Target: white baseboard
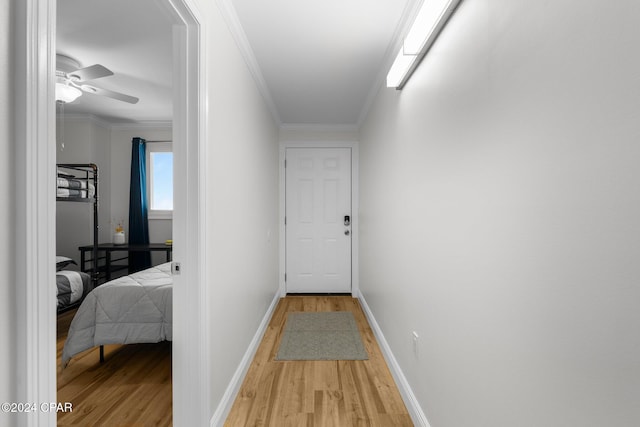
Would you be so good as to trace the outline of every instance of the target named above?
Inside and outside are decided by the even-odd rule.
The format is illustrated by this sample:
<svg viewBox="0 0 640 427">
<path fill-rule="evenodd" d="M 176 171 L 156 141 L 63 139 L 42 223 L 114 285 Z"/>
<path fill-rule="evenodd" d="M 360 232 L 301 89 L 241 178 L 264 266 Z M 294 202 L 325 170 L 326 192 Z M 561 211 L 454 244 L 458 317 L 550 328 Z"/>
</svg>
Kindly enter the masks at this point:
<svg viewBox="0 0 640 427">
<path fill-rule="evenodd" d="M 233 376 L 219 404 L 214 413 L 210 422 L 210 427 L 221 427 L 226 419 L 236 398 L 243 381 L 259 345 L 260 344 L 276 306 L 281 296 L 279 290 L 275 295 L 260 324 L 258 329 Z"/>
<path fill-rule="evenodd" d="M 386 361 L 414 424 L 421 427 L 431 427 L 411 388 L 394 356 L 391 349 L 374 317 L 361 292 L 358 292 L 358 298 L 369 323 L 373 331 Z"/>
</svg>

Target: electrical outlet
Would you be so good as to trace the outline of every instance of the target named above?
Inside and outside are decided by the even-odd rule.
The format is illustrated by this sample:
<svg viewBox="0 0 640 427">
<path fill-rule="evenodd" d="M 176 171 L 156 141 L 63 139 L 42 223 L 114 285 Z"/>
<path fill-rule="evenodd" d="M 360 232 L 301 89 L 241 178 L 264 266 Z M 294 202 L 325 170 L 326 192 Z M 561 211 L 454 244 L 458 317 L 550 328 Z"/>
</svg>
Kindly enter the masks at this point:
<svg viewBox="0 0 640 427">
<path fill-rule="evenodd" d="M 419 347 L 418 343 L 419 337 L 418 333 L 415 331 L 413 331 L 412 334 L 412 340 L 414 356 L 417 358 L 419 357 Z"/>
</svg>

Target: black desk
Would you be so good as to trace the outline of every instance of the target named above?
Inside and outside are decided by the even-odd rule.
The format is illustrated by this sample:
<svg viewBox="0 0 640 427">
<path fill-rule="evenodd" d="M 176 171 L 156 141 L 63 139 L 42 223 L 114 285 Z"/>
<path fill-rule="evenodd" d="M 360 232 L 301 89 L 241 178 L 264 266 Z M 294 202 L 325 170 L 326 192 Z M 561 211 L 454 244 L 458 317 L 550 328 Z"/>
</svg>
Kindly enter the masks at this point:
<svg viewBox="0 0 640 427">
<path fill-rule="evenodd" d="M 100 273 L 104 273 L 104 277 L 107 281 L 111 280 L 112 273 L 124 269 L 128 269 L 128 264 L 113 264 L 114 262 L 128 260 L 128 254 L 131 252 L 166 252 L 166 262 L 171 261 L 172 253 L 172 245 L 168 245 L 163 243 L 137 244 L 124 244 L 102 243 L 98 245 L 98 262 L 103 258 L 105 263 L 102 266 L 98 263 L 98 269 Z M 86 253 L 92 254 L 93 248 L 93 244 L 79 247 L 81 254 L 81 263 L 80 267 L 82 271 L 91 272 L 92 266 L 87 269 L 86 264 L 93 262 L 92 257 L 87 260 Z M 115 259 L 112 255 L 113 252 L 127 252 L 127 255 Z M 100 255 L 104 253 L 103 257 Z"/>
</svg>

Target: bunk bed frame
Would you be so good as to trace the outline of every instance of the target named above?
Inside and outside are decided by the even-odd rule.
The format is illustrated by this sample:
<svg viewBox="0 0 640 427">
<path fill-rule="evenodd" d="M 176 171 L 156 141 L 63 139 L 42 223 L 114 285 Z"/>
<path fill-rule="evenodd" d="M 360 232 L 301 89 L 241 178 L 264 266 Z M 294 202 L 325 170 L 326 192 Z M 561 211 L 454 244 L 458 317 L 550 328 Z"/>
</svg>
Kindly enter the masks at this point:
<svg viewBox="0 0 640 427">
<path fill-rule="evenodd" d="M 74 179 L 86 182 L 88 187 L 89 182 L 94 185 L 94 194 L 90 198 L 87 187 L 87 197 L 75 196 L 61 197 L 57 194 L 55 200 L 65 202 L 74 202 L 93 203 L 93 240 L 92 257 L 93 259 L 91 272 L 92 286 L 94 289 L 98 284 L 98 237 L 99 228 L 98 217 L 98 165 L 91 163 L 87 164 L 57 164 L 57 176 L 61 171 L 73 171 Z"/>
<path fill-rule="evenodd" d="M 111 300 L 116 300 L 124 305 L 128 304 L 133 307 L 140 301 L 141 291 L 148 298 L 155 299 L 162 309 L 147 311 L 143 308 L 139 310 L 126 310 L 125 316 L 131 312 L 140 312 L 144 314 L 143 319 L 126 319 L 128 328 L 121 331 L 119 327 L 108 329 L 108 343 L 112 343 L 115 336 L 122 344 L 131 343 L 155 342 L 172 339 L 171 318 L 172 297 L 171 292 L 172 277 L 169 263 L 116 279 L 112 282 L 117 282 L 115 287 L 109 282 L 101 286 L 98 293 L 94 292 L 98 286 L 100 272 L 98 252 L 99 248 L 98 237 L 99 228 L 98 219 L 98 167 L 94 164 L 57 164 L 58 172 L 71 171 L 68 178 L 80 181 L 88 189 L 90 183 L 95 187 L 94 195 L 89 198 L 89 192 L 76 196 L 65 195 L 65 197 L 56 197 L 57 201 L 93 203 L 93 243 L 91 247 L 92 256 L 91 273 L 93 289 L 82 304 L 78 302 L 79 308 L 73 319 L 63 351 L 64 365 L 76 353 L 92 347 L 96 339 L 95 324 L 87 326 L 86 322 L 95 322 L 96 316 L 92 314 L 92 303 L 94 307 L 102 294 Z M 93 328 L 94 334 L 89 344 L 83 341 L 83 336 L 76 337 L 73 333 L 75 327 L 82 329 Z M 100 344 L 100 363 L 104 362 L 104 344 Z M 161 247 L 168 255 L 171 248 Z M 148 330 L 149 323 L 155 325 L 155 329 Z M 69 342 L 74 342 L 69 350 L 67 346 Z M 155 321 L 149 322 L 148 317 L 152 317 Z M 80 269 L 85 270 L 83 261 Z M 121 295 L 119 300 L 113 296 Z M 104 330 L 103 335 L 98 337 L 104 340 Z M 153 286 L 146 286 L 152 282 Z M 122 335 L 118 336 L 118 330 Z"/>
</svg>

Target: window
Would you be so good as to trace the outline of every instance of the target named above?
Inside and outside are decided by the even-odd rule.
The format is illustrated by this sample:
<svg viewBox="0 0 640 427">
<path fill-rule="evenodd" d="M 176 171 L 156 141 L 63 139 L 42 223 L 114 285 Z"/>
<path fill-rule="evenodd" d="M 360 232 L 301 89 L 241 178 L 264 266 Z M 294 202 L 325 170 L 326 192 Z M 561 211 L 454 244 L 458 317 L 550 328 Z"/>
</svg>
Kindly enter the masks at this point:
<svg viewBox="0 0 640 427">
<path fill-rule="evenodd" d="M 173 208 L 173 155 L 171 143 L 150 143 L 146 145 L 147 153 L 147 184 L 149 207 L 149 219 L 171 219 Z"/>
</svg>

